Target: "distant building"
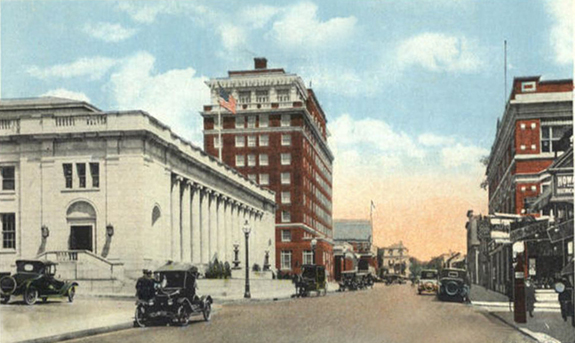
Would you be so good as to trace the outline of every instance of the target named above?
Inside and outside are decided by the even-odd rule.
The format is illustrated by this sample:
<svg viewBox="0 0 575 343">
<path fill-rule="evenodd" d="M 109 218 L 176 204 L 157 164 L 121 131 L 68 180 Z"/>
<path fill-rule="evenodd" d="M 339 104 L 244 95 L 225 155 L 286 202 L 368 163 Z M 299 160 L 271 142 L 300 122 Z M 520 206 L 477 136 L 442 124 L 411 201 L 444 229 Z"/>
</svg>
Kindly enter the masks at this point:
<svg viewBox="0 0 575 343">
<path fill-rule="evenodd" d="M 254 70 L 229 71 L 227 77 L 213 78 L 207 82 L 211 92 L 211 103 L 206 105 L 201 113 L 204 120 L 204 149 L 209 154 L 218 158 L 221 144 L 222 161 L 233 167 L 254 182 L 275 192 L 277 205 L 276 217 L 275 256 L 276 266 L 282 273 L 299 274 L 301 265 L 315 262 L 326 266 L 327 270 L 333 270 L 332 195 L 332 166 L 334 157 L 328 145 L 327 118 L 314 91 L 307 87 L 300 76 L 286 72 L 282 69 L 269 69 L 265 58 L 256 58 Z M 219 105 L 219 93 L 220 87 L 237 99 L 237 114 L 233 114 Z M 313 237 L 318 241 L 315 251 L 316 261 L 312 261 L 313 254 L 311 244 Z M 221 132 L 222 142 L 218 141 Z M 221 114 L 222 122 L 218 122 Z"/>
<path fill-rule="evenodd" d="M 43 98 L 0 100 L 0 226 L 2 230 L 2 245 L 0 251 L 0 269 L 7 270 L 18 258 L 45 258 L 60 262 L 59 272 L 75 279 L 91 279 L 132 277 L 141 275 L 141 268 L 153 268 L 170 261 L 190 262 L 202 268 L 215 259 L 231 263 L 234 258 L 234 243 L 239 243 L 240 257 L 244 255 L 242 227 L 246 219 L 252 230 L 250 237 L 250 262 L 263 266 L 266 260 L 273 266 L 275 262 L 275 236 L 274 227 L 275 195 L 180 137 L 155 118 L 142 111 L 106 112 L 84 102 L 49 97 Z"/>
<path fill-rule="evenodd" d="M 349 246 L 355 255 L 357 260 L 357 268 L 361 270 L 370 270 L 375 274 L 378 267 L 377 260 L 377 248 L 373 244 L 373 229 L 370 220 L 334 220 L 334 239 L 335 245 L 334 249 L 335 271 L 335 278 L 338 279 L 341 272 L 346 270 L 350 270 L 350 264 L 346 261 L 346 257 L 349 261 L 349 254 L 344 247 Z"/>
<path fill-rule="evenodd" d="M 407 278 L 410 274 L 410 257 L 408 248 L 403 245 L 402 240 L 398 243 L 387 247 L 378 248 L 378 255 L 380 270 L 380 276 L 384 276 L 390 274 L 400 275 Z"/>
</svg>

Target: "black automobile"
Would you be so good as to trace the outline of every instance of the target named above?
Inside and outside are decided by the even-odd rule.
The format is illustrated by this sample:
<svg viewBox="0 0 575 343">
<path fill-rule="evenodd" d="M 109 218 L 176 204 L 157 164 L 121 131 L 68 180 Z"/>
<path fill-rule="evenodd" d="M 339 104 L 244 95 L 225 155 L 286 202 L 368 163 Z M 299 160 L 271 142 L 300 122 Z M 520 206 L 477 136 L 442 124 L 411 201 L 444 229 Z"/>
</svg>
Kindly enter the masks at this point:
<svg viewBox="0 0 575 343">
<path fill-rule="evenodd" d="M 302 274 L 297 277 L 295 281 L 296 292 L 296 296 L 301 297 L 305 297 L 309 296 L 311 292 L 317 292 L 318 295 L 322 294 L 326 296 L 327 290 L 327 284 L 325 266 L 317 265 L 302 265 Z"/>
<path fill-rule="evenodd" d="M 353 270 L 349 270 L 351 271 L 345 271 L 341 272 L 341 279 L 339 282 L 339 291 L 341 292 L 347 290 L 353 291 L 358 290 L 359 286 L 357 278 L 357 272 Z"/>
<path fill-rule="evenodd" d="M 75 294 L 75 290 L 78 285 L 78 282 L 64 281 L 57 280 L 54 276 L 56 272 L 56 263 L 50 261 L 38 260 L 17 260 L 16 263 L 17 270 L 16 274 L 5 276 L 0 279 L 0 292 L 1 302 L 4 304 L 8 303 L 12 297 L 22 295 L 25 303 L 29 305 L 34 305 L 40 298 L 44 303 L 50 298 L 66 298 L 69 302 L 73 302 Z"/>
<path fill-rule="evenodd" d="M 210 295 L 200 297 L 196 294 L 198 273 L 197 268 L 187 264 L 176 264 L 170 263 L 160 268 L 154 272 L 156 281 L 152 292 L 138 292 L 138 294 L 152 294 L 152 297 L 138 298 L 136 303 L 135 318 L 135 325 L 143 327 L 156 322 L 160 322 L 169 324 L 172 323 L 184 326 L 190 322 L 191 316 L 203 315 L 204 320 L 209 321 L 211 317 L 211 309 L 213 301 Z"/>
<path fill-rule="evenodd" d="M 437 294 L 439 299 L 443 301 L 450 300 L 462 301 L 467 302 L 469 299 L 469 294 L 470 288 L 466 270 L 462 269 L 446 268 L 440 272 L 439 279 L 439 289 Z"/>
</svg>

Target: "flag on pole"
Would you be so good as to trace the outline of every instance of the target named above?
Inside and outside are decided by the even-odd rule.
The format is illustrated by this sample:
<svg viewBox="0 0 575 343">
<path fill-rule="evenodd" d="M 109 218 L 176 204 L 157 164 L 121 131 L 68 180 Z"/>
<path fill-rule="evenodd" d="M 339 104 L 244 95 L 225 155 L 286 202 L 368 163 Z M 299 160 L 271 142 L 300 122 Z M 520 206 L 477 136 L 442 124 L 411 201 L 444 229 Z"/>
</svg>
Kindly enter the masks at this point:
<svg viewBox="0 0 575 343">
<path fill-rule="evenodd" d="M 218 90 L 219 104 L 234 114 L 236 114 L 236 101 L 232 95 L 230 94 L 218 84 L 219 89 Z"/>
</svg>

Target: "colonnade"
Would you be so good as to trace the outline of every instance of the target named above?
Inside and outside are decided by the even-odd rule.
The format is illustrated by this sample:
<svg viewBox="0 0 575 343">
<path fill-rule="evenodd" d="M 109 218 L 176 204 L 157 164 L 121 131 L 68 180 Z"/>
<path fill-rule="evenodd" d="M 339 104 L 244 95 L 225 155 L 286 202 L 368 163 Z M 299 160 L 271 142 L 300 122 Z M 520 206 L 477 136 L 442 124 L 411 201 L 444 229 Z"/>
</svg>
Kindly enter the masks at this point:
<svg viewBox="0 0 575 343">
<path fill-rule="evenodd" d="M 172 176 L 171 195 L 171 206 L 170 256 L 173 261 L 188 262 L 196 264 L 207 264 L 215 258 L 223 262 L 227 261 L 231 263 L 234 259 L 234 244 L 239 244 L 239 249 L 243 251 L 244 234 L 242 228 L 246 220 L 251 227 L 250 240 L 250 261 L 254 256 L 258 261 L 263 260 L 263 256 L 255 256 L 261 254 L 253 243 L 258 244 L 263 239 L 261 230 L 264 212 L 211 188 L 179 176 Z M 239 259 L 243 260 L 242 254 Z"/>
</svg>

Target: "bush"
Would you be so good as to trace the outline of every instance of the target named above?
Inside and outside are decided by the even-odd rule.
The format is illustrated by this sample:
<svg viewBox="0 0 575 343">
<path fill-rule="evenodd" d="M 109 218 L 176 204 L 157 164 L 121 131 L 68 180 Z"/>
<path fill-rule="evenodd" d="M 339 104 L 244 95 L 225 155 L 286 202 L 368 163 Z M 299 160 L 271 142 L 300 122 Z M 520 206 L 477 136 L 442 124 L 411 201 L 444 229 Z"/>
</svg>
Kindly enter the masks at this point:
<svg viewBox="0 0 575 343">
<path fill-rule="evenodd" d="M 260 268 L 259 263 L 258 265 L 257 263 L 253 265 L 252 270 L 255 272 L 257 272 L 261 271 L 261 266 Z"/>
<path fill-rule="evenodd" d="M 223 279 L 231 277 L 231 269 L 228 262 L 224 263 L 216 259 L 212 262 L 208 263 L 208 267 L 205 273 L 205 278 L 210 279 Z"/>
</svg>

